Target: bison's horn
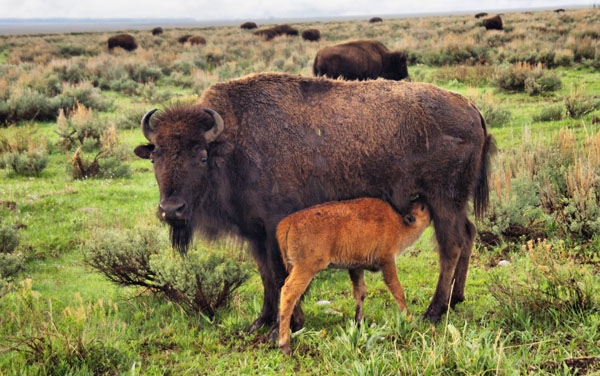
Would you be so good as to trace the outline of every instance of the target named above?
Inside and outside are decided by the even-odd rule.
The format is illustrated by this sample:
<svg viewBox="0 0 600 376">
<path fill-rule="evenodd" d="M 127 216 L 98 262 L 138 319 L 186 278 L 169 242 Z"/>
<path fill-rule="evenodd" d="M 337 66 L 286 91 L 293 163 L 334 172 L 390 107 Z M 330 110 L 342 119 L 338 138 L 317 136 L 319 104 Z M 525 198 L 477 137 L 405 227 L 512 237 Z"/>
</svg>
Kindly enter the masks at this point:
<svg viewBox="0 0 600 376">
<path fill-rule="evenodd" d="M 153 110 L 148 111 L 143 117 L 141 121 L 141 126 L 144 136 L 149 140 L 147 141 L 153 142 L 154 130 L 151 128 L 150 123 L 150 119 L 153 114 L 157 111 L 157 109 L 153 109 Z"/>
<path fill-rule="evenodd" d="M 211 115 L 214 120 L 215 124 L 211 129 L 205 132 L 205 139 L 207 143 L 213 142 L 219 135 L 224 129 L 224 123 L 222 117 L 215 111 L 211 109 L 207 108 L 203 108 L 204 111 Z"/>
</svg>

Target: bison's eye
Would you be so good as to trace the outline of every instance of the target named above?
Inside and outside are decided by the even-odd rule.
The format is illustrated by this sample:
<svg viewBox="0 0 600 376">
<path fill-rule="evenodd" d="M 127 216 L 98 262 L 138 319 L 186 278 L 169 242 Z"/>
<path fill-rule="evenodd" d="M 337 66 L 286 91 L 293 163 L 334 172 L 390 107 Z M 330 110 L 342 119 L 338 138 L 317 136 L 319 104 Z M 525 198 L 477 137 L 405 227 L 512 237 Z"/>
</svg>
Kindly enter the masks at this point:
<svg viewBox="0 0 600 376">
<path fill-rule="evenodd" d="M 202 164 L 206 164 L 208 161 L 207 151 L 204 149 L 198 153 L 198 157 Z"/>
</svg>

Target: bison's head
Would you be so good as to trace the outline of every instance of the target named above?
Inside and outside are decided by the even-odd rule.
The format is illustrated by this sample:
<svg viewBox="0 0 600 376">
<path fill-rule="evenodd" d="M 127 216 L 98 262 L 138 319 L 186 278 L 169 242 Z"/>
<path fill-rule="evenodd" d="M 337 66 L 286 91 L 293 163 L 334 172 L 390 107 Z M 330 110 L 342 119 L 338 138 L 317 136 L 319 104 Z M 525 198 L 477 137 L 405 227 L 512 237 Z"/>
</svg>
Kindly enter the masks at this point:
<svg viewBox="0 0 600 376">
<path fill-rule="evenodd" d="M 402 52 L 392 52 L 389 56 L 389 65 L 386 70 L 387 73 L 384 77 L 388 79 L 397 80 L 401 80 L 409 77 L 407 67 L 407 60 L 406 55 Z"/>
<path fill-rule="evenodd" d="M 171 239 L 174 247 L 184 252 L 191 242 L 197 219 L 197 208 L 210 198 L 206 196 L 211 184 L 211 170 L 218 169 L 223 162 L 214 146 L 216 139 L 224 128 L 223 120 L 219 114 L 210 109 L 187 105 L 189 106 L 177 106 L 167 109 L 151 119 L 156 110 L 150 111 L 143 116 L 141 123 L 142 130 L 149 143 L 135 148 L 134 152 L 138 157 L 150 160 L 154 166 L 154 170 L 160 193 L 158 212 L 160 219 L 168 223 L 171 229 Z"/>
</svg>

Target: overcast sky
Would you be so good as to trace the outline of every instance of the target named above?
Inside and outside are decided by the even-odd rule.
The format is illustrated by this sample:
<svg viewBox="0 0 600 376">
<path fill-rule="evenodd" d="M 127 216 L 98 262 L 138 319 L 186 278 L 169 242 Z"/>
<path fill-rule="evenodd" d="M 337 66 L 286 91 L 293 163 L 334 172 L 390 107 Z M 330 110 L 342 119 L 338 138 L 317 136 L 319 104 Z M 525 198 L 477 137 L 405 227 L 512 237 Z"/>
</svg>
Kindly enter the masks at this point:
<svg viewBox="0 0 600 376">
<path fill-rule="evenodd" d="M 573 6 L 577 5 L 590 6 L 594 4 L 594 0 L 521 0 L 467 0 L 453 1 L 433 0 L 427 1 L 385 0 L 381 1 L 373 0 L 296 0 L 292 1 L 278 0 L 162 0 L 147 0 L 143 1 L 119 0 L 0 0 L 0 18 L 53 18 L 57 17 L 76 18 L 192 18 L 203 21 L 246 19 L 327 17 L 362 15 L 394 15 L 408 13 L 470 11 L 497 9 L 515 9 L 541 7 Z"/>
</svg>

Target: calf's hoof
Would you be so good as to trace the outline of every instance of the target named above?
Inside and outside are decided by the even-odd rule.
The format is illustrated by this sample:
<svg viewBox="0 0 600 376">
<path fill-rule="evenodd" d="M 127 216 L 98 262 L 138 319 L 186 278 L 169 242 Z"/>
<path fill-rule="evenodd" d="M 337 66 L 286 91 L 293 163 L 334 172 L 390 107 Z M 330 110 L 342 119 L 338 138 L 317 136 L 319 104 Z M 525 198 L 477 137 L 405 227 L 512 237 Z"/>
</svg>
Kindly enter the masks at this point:
<svg viewBox="0 0 600 376">
<path fill-rule="evenodd" d="M 289 356 L 290 354 L 291 356 L 291 349 L 289 343 L 285 343 L 287 344 L 279 344 L 279 348 L 280 346 L 282 353 Z"/>
</svg>

